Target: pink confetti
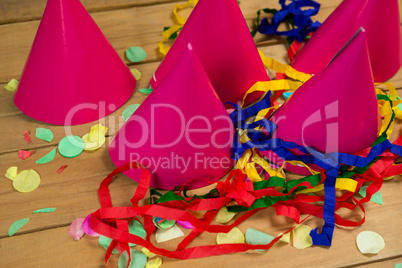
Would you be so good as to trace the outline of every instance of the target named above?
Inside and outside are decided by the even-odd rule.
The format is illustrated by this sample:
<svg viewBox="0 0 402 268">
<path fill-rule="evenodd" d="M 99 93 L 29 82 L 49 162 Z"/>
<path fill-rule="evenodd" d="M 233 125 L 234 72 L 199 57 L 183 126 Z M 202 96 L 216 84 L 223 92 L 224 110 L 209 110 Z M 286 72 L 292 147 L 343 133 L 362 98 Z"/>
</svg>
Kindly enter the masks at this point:
<svg viewBox="0 0 402 268">
<path fill-rule="evenodd" d="M 18 150 L 18 157 L 23 160 L 24 160 L 32 155 L 34 151 L 28 151 L 22 150 Z"/>
<path fill-rule="evenodd" d="M 194 229 L 194 227 L 190 222 L 184 221 L 177 221 L 178 224 L 184 228 L 189 229 Z"/>
<path fill-rule="evenodd" d="M 28 131 L 24 131 L 24 138 L 28 143 L 32 143 L 32 142 L 29 135 Z"/>
<path fill-rule="evenodd" d="M 57 171 L 59 174 L 68 166 L 66 165 L 64 165 L 60 167 Z"/>
<path fill-rule="evenodd" d="M 90 227 L 89 222 L 90 224 L 90 215 L 88 215 L 84 221 L 82 225 L 82 228 L 84 232 L 88 235 L 96 237 L 97 237 L 101 236 L 97 233 L 91 228 Z"/>
<path fill-rule="evenodd" d="M 68 230 L 69 235 L 75 240 L 78 241 L 84 234 L 84 232 L 82 228 L 83 223 L 85 219 L 86 218 L 76 218 L 71 224 Z"/>
</svg>

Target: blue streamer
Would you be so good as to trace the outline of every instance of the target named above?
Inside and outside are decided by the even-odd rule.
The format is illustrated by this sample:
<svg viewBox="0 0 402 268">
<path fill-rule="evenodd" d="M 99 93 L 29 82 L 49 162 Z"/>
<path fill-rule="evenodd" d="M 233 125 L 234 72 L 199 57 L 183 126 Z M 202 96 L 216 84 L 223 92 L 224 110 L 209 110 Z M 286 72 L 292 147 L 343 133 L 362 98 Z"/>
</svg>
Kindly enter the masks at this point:
<svg viewBox="0 0 402 268">
<path fill-rule="evenodd" d="M 322 153 L 311 147 L 307 147 L 299 145 L 293 142 L 284 141 L 277 138 L 271 138 L 273 133 L 276 129 L 276 125 L 271 121 L 265 118 L 256 122 L 249 124 L 244 121 L 249 117 L 254 116 L 260 111 L 257 108 L 265 109 L 268 102 L 259 105 L 257 104 L 243 110 L 239 105 L 233 105 L 236 109 L 232 114 L 237 116 L 231 116 L 237 130 L 241 129 L 246 130 L 248 135 L 251 140 L 244 143 L 240 143 L 238 130 L 235 134 L 232 154 L 232 158 L 238 161 L 246 149 L 256 148 L 262 151 L 272 151 L 285 161 L 291 161 L 293 160 L 300 161 L 306 164 L 314 164 L 326 170 L 326 177 L 324 185 L 325 198 L 323 208 L 323 218 L 325 222 L 320 234 L 317 229 L 312 230 L 310 234 L 315 245 L 331 246 L 335 222 L 334 216 L 336 203 L 335 186 L 338 175 L 341 165 L 354 166 L 363 168 L 372 162 L 388 148 L 393 154 L 402 155 L 402 146 L 392 144 L 386 139 L 381 141 L 381 137 L 375 142 L 367 156 L 365 157 L 344 153 L 335 152 L 329 153 Z M 265 135 L 260 131 L 254 129 L 259 126 L 265 127 L 269 135 Z M 297 149 L 305 155 L 295 155 L 292 150 Z"/>
<path fill-rule="evenodd" d="M 310 32 L 316 31 L 319 27 L 321 23 L 317 21 L 313 22 L 310 17 L 317 14 L 320 8 L 320 4 L 314 1 L 310 0 L 294 0 L 288 5 L 286 5 L 285 0 L 280 0 L 279 2 L 281 5 L 281 10 L 277 11 L 272 18 L 270 23 L 267 18 L 262 19 L 260 24 L 258 27 L 258 31 L 263 34 L 268 34 L 277 35 L 288 36 L 291 41 L 295 40 L 302 42 Z M 286 31 L 278 31 L 278 28 L 281 23 L 288 19 L 292 20 L 294 24 L 293 29 Z M 304 7 L 312 7 L 312 9 L 303 10 Z"/>
</svg>

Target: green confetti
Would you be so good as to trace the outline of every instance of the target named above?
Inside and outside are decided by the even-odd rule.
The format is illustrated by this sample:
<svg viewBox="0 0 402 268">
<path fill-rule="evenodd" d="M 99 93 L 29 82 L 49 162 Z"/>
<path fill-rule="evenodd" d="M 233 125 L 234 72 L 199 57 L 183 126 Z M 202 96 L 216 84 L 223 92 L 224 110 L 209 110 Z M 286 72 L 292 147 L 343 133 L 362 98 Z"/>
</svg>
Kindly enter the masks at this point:
<svg viewBox="0 0 402 268">
<path fill-rule="evenodd" d="M 136 220 L 132 220 L 129 224 L 129 233 L 140 237 L 144 239 L 145 239 L 147 234 L 146 231 L 140 222 Z M 129 244 L 130 247 L 136 246 L 136 244 L 130 243 Z"/>
<path fill-rule="evenodd" d="M 382 205 L 383 203 L 382 193 L 379 191 L 378 191 L 374 194 L 373 194 L 370 200 L 371 201 L 378 204 Z M 361 186 L 360 191 L 359 189 L 359 194 L 364 198 L 366 195 L 366 191 L 368 187 L 369 186 Z"/>
<path fill-rule="evenodd" d="M 146 266 L 147 260 L 147 256 L 143 253 L 140 251 L 133 249 L 132 248 L 130 252 L 131 254 L 131 261 L 129 266 L 128 267 L 131 268 L 143 268 Z M 127 267 L 127 266 L 128 260 L 128 255 L 126 251 L 124 251 L 120 256 L 118 260 L 118 268 L 123 268 Z"/>
<path fill-rule="evenodd" d="M 38 138 L 43 140 L 49 142 L 53 141 L 54 137 L 53 133 L 50 129 L 44 128 L 38 128 L 37 127 L 35 136 Z"/>
<path fill-rule="evenodd" d="M 81 154 L 84 149 L 85 145 L 84 141 L 79 137 L 78 136 L 70 135 L 71 136 L 67 136 L 61 140 L 58 146 L 59 153 L 63 156 L 68 158 L 72 158 L 77 156 Z"/>
<path fill-rule="evenodd" d="M 112 239 L 105 236 L 101 236 L 103 235 L 99 236 L 99 238 L 98 242 L 101 246 L 107 250 L 112 241 Z M 112 253 L 114 254 L 118 254 L 119 252 L 115 249 L 113 249 Z"/>
<path fill-rule="evenodd" d="M 41 209 L 40 209 L 33 211 L 33 214 L 40 213 L 50 213 L 55 211 L 57 209 L 55 208 L 43 208 Z"/>
<path fill-rule="evenodd" d="M 145 59 L 147 55 L 144 49 L 143 49 L 139 47 L 130 47 L 130 48 L 126 50 L 126 56 L 129 61 L 134 62 L 142 62 L 140 61 L 146 60 Z"/>
<path fill-rule="evenodd" d="M 15 79 L 11 79 L 7 85 L 3 87 L 6 89 L 6 90 L 14 92 L 16 91 L 19 83 L 19 81 Z"/>
<path fill-rule="evenodd" d="M 47 163 L 51 161 L 55 158 L 56 154 L 56 148 L 55 148 L 43 157 L 36 161 L 34 162 L 38 164 L 43 164 Z"/>
<path fill-rule="evenodd" d="M 266 245 L 270 243 L 274 238 L 274 237 L 270 235 L 257 230 L 252 228 L 248 228 L 245 235 L 246 243 L 252 245 Z"/>
<path fill-rule="evenodd" d="M 139 104 L 133 104 L 129 106 L 123 111 L 122 116 L 124 121 L 126 122 L 131 116 L 138 108 L 141 105 Z"/>
<path fill-rule="evenodd" d="M 402 268 L 402 263 L 396 263 L 394 266 L 394 268 Z"/>
<path fill-rule="evenodd" d="M 10 227 L 8 231 L 9 236 L 12 236 L 27 223 L 30 219 L 31 218 L 25 218 L 18 220 L 13 223 Z"/>
<path fill-rule="evenodd" d="M 151 86 L 149 88 L 139 89 L 139 92 L 145 94 L 149 94 L 153 92 L 153 90 Z"/>
</svg>

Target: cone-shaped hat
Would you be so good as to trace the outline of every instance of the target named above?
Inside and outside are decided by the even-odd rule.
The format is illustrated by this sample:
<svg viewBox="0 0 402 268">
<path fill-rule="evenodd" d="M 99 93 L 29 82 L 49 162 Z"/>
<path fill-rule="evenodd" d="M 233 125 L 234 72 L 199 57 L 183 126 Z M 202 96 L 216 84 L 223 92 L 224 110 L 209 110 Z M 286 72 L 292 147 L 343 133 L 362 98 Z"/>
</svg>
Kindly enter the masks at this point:
<svg viewBox="0 0 402 268">
<path fill-rule="evenodd" d="M 361 29 L 355 36 L 333 60 L 325 69 L 319 72 L 298 89 L 278 111 L 273 115 L 272 119 L 277 125 L 276 136 L 286 141 L 291 141 L 304 146 L 310 146 L 322 152 L 333 152 L 354 153 L 370 146 L 376 140 L 378 131 L 378 107 L 366 41 L 366 33 Z"/>
<path fill-rule="evenodd" d="M 230 156 L 233 134 L 233 126 L 228 115 L 219 99 L 193 50 L 189 47 L 161 83 L 158 89 L 151 94 L 122 127 L 109 146 L 109 154 L 117 167 L 130 161 L 136 161 L 149 168 L 152 173 L 151 187 L 162 189 L 171 190 L 175 187 L 183 185 L 191 179 L 196 179 L 186 184 L 186 188 L 197 188 L 209 184 L 203 178 L 212 182 L 219 180 L 234 166 Z M 134 179 L 139 179 L 138 170 L 130 170 L 124 173 Z"/>
<path fill-rule="evenodd" d="M 238 4 L 237 0 L 200 0 L 192 12 L 180 33 L 156 72 L 151 82 L 151 86 L 156 89 L 172 67 L 185 50 L 188 43 L 191 43 L 222 102 L 225 103 L 228 101 L 234 102 L 241 101 L 244 94 L 256 81 L 268 81 L 269 79 L 247 25 Z M 260 93 L 247 99 L 246 104 L 254 100 L 262 94 Z"/>
<path fill-rule="evenodd" d="M 89 14 L 78 0 L 48 0 L 45 11 L 21 77 L 20 83 L 14 99 L 15 103 L 20 110 L 32 118 L 48 123 L 60 125 L 73 125 L 86 123 L 96 120 L 109 114 L 125 103 L 132 94 L 135 88 L 136 82 L 129 70 L 102 33 Z"/>
<path fill-rule="evenodd" d="M 398 0 L 344 0 L 326 20 L 312 37 L 293 59 L 292 66 L 297 70 L 313 74 L 317 73 L 325 67 L 334 56 L 359 28 L 362 27 L 367 31 L 367 40 L 374 78 L 375 82 L 383 82 L 389 79 L 398 71 L 402 64 L 402 48 L 401 25 Z"/>
</svg>

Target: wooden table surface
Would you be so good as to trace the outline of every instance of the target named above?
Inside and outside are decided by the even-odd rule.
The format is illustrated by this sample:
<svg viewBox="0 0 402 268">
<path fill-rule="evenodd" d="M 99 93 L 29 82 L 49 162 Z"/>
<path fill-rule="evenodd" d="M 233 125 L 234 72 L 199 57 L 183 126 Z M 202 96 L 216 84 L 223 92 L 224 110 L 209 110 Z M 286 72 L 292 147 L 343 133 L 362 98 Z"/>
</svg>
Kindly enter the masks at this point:
<svg viewBox="0 0 402 268">
<path fill-rule="evenodd" d="M 19 170 L 35 168 L 40 174 L 42 179 L 40 187 L 31 193 L 20 193 L 13 189 L 11 182 L 5 178 L 0 179 L 0 267 L 104 267 L 104 249 L 98 245 L 97 239 L 86 236 L 77 242 L 68 235 L 68 227 L 74 219 L 85 216 L 99 208 L 97 190 L 102 179 L 115 168 L 104 146 L 95 152 L 85 152 L 76 158 L 68 159 L 58 155 L 49 164 L 39 165 L 33 162 L 54 148 L 66 134 L 66 128 L 39 122 L 23 114 L 13 103 L 13 93 L 2 88 L 12 78 L 19 79 L 41 18 L 46 0 L 0 0 L 0 174 L 4 174 L 9 166 L 18 166 Z M 336 227 L 332 247 L 312 247 L 301 251 L 287 244 L 279 243 L 266 253 L 251 252 L 184 261 L 163 258 L 163 267 L 204 267 L 212 265 L 216 267 L 243 267 L 247 266 L 280 267 L 341 267 L 354 266 L 377 267 L 394 267 L 394 263 L 402 263 L 402 204 L 401 199 L 402 181 L 399 176 L 391 181 L 385 182 L 381 190 L 384 201 L 383 205 L 372 203 L 365 204 L 366 221 L 361 227 L 350 229 Z M 177 1 L 171 0 L 82 0 L 84 5 L 118 53 L 131 68 L 136 68 L 144 75 L 137 84 L 137 90 L 125 105 L 101 122 L 109 127 L 108 140 L 115 135 L 118 125 L 111 118 L 120 118 L 122 111 L 130 104 L 142 102 L 147 96 L 138 92 L 138 88 L 146 88 L 161 59 L 157 50 L 157 43 L 161 38 L 162 28 L 173 24 L 171 13 Z M 291 227 L 293 223 L 289 219 L 275 215 L 272 208 L 258 213 L 239 227 L 243 232 L 250 226 L 275 236 Z M 354 245 L 358 233 L 365 230 L 376 231 L 384 237 L 387 246 L 377 255 L 363 256 Z M 120 174 L 111 187 L 114 204 L 121 206 L 128 205 L 138 183 Z M 271 39 L 258 34 L 255 39 L 258 47 L 267 55 L 287 64 L 286 43 L 283 38 Z M 256 11 L 261 8 L 280 8 L 276 0 L 242 0 L 240 6 L 248 23 L 251 27 L 256 17 Z M 145 61 L 137 64 L 128 63 L 124 56 L 124 51 L 131 46 L 143 47 L 149 55 Z M 323 22 L 341 0 L 321 0 L 321 9 L 315 19 Z M 48 127 L 54 132 L 55 138 L 50 144 L 35 137 L 36 127 Z M 14 221 L 28 217 L 32 219 L 13 237 L 8 237 L 8 228 Z M 81 136 L 89 132 L 92 123 L 72 127 L 73 134 Z M 215 235 L 204 234 L 191 246 L 214 242 Z M 18 159 L 17 154 L 18 149 L 35 150 L 33 156 L 25 160 Z M 31 214 L 35 210 L 45 207 L 57 207 L 56 212 L 47 214 Z M 402 71 L 391 80 L 402 94 Z M 391 141 L 401 134 L 401 124 L 397 122 Z M 23 138 L 24 131 L 29 131 L 33 142 L 29 145 Z M 322 220 L 312 219 L 306 222 L 312 226 L 322 224 Z M 117 265 L 117 256 L 113 256 L 109 263 L 112 268 Z M 56 172 L 61 165 L 69 165 L 60 175 Z M 164 245 L 172 250 L 175 242 L 169 242 Z M 191 10 L 186 10 L 181 13 L 187 15 Z"/>
</svg>

